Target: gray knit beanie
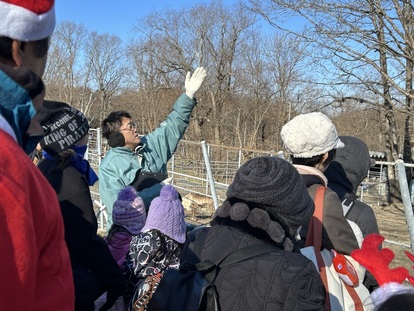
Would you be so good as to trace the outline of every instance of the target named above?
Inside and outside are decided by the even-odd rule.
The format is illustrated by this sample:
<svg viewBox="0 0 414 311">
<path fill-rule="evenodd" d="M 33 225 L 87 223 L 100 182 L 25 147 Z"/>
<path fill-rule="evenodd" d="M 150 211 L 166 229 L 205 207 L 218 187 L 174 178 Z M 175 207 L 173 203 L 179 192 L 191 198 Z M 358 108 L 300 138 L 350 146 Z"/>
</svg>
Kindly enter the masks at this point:
<svg viewBox="0 0 414 311">
<path fill-rule="evenodd" d="M 235 198 L 246 203 L 250 209 L 256 208 L 266 211 L 269 216 L 271 221 L 278 221 L 292 238 L 294 236 L 299 226 L 308 224 L 314 211 L 314 205 L 312 200 L 308 193 L 306 186 L 301 176 L 293 166 L 285 160 L 277 157 L 257 157 L 248 161 L 239 168 L 232 183 L 227 190 L 227 199 Z M 262 221 L 260 216 L 256 221 Z M 257 226 L 253 222 L 253 226 L 260 227 L 261 225 Z"/>
</svg>

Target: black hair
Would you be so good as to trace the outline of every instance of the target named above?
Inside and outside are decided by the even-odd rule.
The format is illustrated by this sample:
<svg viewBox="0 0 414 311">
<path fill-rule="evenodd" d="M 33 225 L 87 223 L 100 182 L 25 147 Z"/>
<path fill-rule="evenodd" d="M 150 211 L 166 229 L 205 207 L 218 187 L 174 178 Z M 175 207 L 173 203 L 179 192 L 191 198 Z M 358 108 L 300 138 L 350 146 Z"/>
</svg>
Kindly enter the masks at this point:
<svg viewBox="0 0 414 311">
<path fill-rule="evenodd" d="M 109 245 L 113 246 L 112 243 L 112 239 L 115 234 L 120 232 L 125 233 L 126 233 L 132 236 L 132 233 L 131 233 L 124 227 L 120 225 L 114 224 L 113 223 L 108 233 L 108 235 L 106 239 L 108 244 Z"/>
<path fill-rule="evenodd" d="M 71 159 L 75 156 L 76 152 L 72 149 L 69 148 L 61 152 L 57 155 L 55 156 L 58 162 L 58 168 L 63 170 L 65 168 L 69 165 Z"/>
<path fill-rule="evenodd" d="M 406 293 L 396 294 L 392 296 L 386 300 L 381 304 L 377 310 L 378 311 L 391 311 L 395 310 L 404 311 L 408 311 L 413 310 L 414 302 L 414 292 L 408 292 Z"/>
<path fill-rule="evenodd" d="M 301 158 L 293 157 L 292 155 L 291 159 L 293 164 L 303 165 L 307 166 L 314 167 L 319 163 L 320 163 L 324 155 L 324 154 L 320 155 L 319 155 L 308 158 Z M 328 157 L 324 163 L 323 165 L 326 167 L 331 163 L 334 158 L 336 154 L 336 149 L 333 149 L 328 152 Z"/>
<path fill-rule="evenodd" d="M 122 124 L 122 117 L 129 118 L 127 119 L 132 119 L 131 115 L 128 112 L 124 111 L 114 111 L 116 112 L 111 112 L 101 123 L 102 136 L 108 139 L 111 133 L 118 131 Z"/>
<path fill-rule="evenodd" d="M 12 45 L 13 39 L 4 36 L 0 36 L 0 58 L 2 58 L 8 60 L 12 60 Z M 35 44 L 35 55 L 33 55 L 37 58 L 42 58 L 46 55 L 49 48 L 50 37 L 34 41 L 30 41 Z M 28 42 L 21 41 L 21 49 L 24 50 L 26 45 Z"/>
</svg>

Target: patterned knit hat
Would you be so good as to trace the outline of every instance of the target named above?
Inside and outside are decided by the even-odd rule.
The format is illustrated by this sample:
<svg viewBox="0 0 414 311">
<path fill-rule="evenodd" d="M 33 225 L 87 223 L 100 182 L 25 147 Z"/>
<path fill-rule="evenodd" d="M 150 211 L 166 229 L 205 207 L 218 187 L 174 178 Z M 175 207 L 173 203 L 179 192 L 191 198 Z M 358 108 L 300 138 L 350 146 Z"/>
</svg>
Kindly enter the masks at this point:
<svg viewBox="0 0 414 311">
<path fill-rule="evenodd" d="M 46 120 L 42 125 L 46 133 L 40 142 L 41 147 L 48 153 L 52 155 L 59 153 L 69 148 L 74 145 L 86 135 L 88 134 L 89 129 L 89 125 L 88 121 L 82 112 L 68 105 L 57 108 L 55 113 Z"/>
<path fill-rule="evenodd" d="M 227 198 L 233 198 L 244 201 L 250 209 L 255 208 L 266 211 L 272 221 L 278 221 L 291 236 L 294 236 L 299 226 L 308 224 L 314 211 L 314 205 L 301 176 L 293 166 L 285 160 L 277 157 L 257 157 L 248 161 L 239 168 L 232 183 L 227 190 Z"/>
<path fill-rule="evenodd" d="M 296 158 L 310 158 L 314 156 L 325 154 L 331 150 L 344 147 L 343 143 L 339 138 L 335 127 L 331 120 L 325 115 L 319 112 L 298 115 L 281 128 L 281 136 L 285 147 L 291 155 Z"/>
<path fill-rule="evenodd" d="M 147 231 L 152 229 L 156 229 L 167 236 L 179 243 L 184 243 L 186 238 L 186 227 L 184 217 L 184 209 L 179 199 L 179 195 L 176 189 L 171 185 L 166 185 L 161 189 L 160 196 L 154 199 L 151 203 L 145 225 L 142 231 Z"/>
<path fill-rule="evenodd" d="M 0 36 L 4 36 L 13 39 L 23 41 L 35 41 L 49 37 L 53 32 L 55 25 L 55 21 L 54 0 L 8 0 L 4 1 L 0 0 Z"/>
<path fill-rule="evenodd" d="M 142 199 L 138 195 L 135 189 L 131 186 L 127 186 L 118 192 L 118 197 L 113 206 L 113 211 L 112 216 L 113 220 L 113 224 L 119 225 L 125 227 L 132 235 L 136 235 L 140 233 L 145 223 L 146 213 L 144 204 Z"/>
</svg>

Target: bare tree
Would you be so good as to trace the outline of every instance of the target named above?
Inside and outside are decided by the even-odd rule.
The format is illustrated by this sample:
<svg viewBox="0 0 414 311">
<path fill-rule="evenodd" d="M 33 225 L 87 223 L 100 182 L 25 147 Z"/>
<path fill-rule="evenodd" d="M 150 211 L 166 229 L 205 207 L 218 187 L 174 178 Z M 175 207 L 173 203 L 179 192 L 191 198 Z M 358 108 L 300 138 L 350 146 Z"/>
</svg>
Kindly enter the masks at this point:
<svg viewBox="0 0 414 311">
<path fill-rule="evenodd" d="M 234 91 L 235 83 L 235 77 L 234 66 L 240 56 L 240 44 L 248 33 L 254 22 L 253 16 L 238 8 L 227 9 L 219 2 L 214 2 L 208 5 L 197 5 L 189 9 L 178 11 L 167 11 L 162 14 L 158 13 L 148 17 L 139 23 L 136 35 L 147 43 L 138 45 L 141 51 L 146 53 L 146 60 L 151 61 L 152 68 L 150 78 L 155 77 L 163 84 L 165 88 L 182 88 L 182 82 L 187 71 L 192 70 L 199 65 L 208 67 L 209 77 L 198 96 L 200 100 L 199 106 L 194 114 L 199 134 L 212 139 L 216 143 L 220 143 L 224 140 L 223 119 L 227 109 L 226 101 Z"/>
<path fill-rule="evenodd" d="M 250 0 L 251 7 L 255 11 L 260 13 L 273 25 L 286 31 L 293 32 L 301 38 L 318 46 L 319 54 L 315 56 L 327 79 L 321 79 L 317 82 L 330 86 L 332 90 L 340 90 L 332 98 L 340 97 L 348 99 L 375 106 L 381 109 L 386 123 L 383 134 L 385 139 L 388 161 L 396 161 L 401 151 L 407 152 L 411 150 L 411 143 L 407 139 L 405 151 L 400 149 L 401 143 L 397 137 L 398 127 L 395 116 L 396 110 L 404 110 L 407 114 L 406 128 L 408 132 L 412 125 L 410 121 L 413 95 L 412 89 L 413 49 L 414 38 L 413 25 L 413 6 L 411 1 L 395 1 L 366 0 L 348 1 L 342 0 L 333 2 L 315 1 L 308 0 L 302 1 L 276 0 L 264 1 Z M 288 15 L 295 16 L 300 23 L 304 23 L 305 27 L 299 31 L 285 27 L 283 21 Z M 366 92 L 372 93 L 374 101 L 369 101 L 354 91 L 362 86 Z M 411 156 L 405 156 L 407 161 L 412 161 Z M 394 177 L 390 169 L 390 178 Z"/>
<path fill-rule="evenodd" d="M 87 29 L 81 24 L 64 21 L 58 24 L 51 41 L 51 45 L 46 69 L 44 77 L 47 87 L 47 96 L 53 99 L 65 102 L 76 107 L 89 117 L 90 109 L 95 99 L 94 92 L 89 88 L 90 80 L 90 66 L 85 63 L 83 55 L 84 51 L 85 43 L 88 33 Z"/>
<path fill-rule="evenodd" d="M 45 73 L 45 81 L 48 86 L 48 95 L 73 105 L 75 100 L 74 97 L 75 88 L 78 86 L 81 69 L 81 55 L 84 42 L 87 32 L 84 26 L 70 22 L 61 22 L 57 27 L 53 35 L 48 61 Z"/>
<path fill-rule="evenodd" d="M 124 52 L 121 39 L 117 36 L 106 34 L 100 34 L 93 32 L 88 36 L 85 48 L 85 61 L 88 66 L 90 66 L 90 74 L 91 88 L 97 90 L 100 103 L 100 119 L 102 120 L 110 111 L 112 98 L 121 91 L 126 72 L 126 67 L 124 61 Z"/>
</svg>

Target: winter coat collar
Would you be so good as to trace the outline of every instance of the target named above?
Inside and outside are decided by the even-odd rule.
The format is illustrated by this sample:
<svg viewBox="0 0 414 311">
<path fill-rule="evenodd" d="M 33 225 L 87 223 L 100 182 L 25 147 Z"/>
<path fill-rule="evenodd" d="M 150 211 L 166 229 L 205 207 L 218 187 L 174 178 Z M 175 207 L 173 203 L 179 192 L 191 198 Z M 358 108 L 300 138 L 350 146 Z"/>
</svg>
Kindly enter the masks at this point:
<svg viewBox="0 0 414 311">
<path fill-rule="evenodd" d="M 13 130 L 18 143 L 24 148 L 27 153 L 31 152 L 43 134 L 43 131 L 39 123 L 41 120 L 34 118 L 36 112 L 41 109 L 44 96 L 44 85 L 40 78 L 36 74 L 26 67 L 13 68 L 0 63 L 0 113 L 6 120 Z"/>
<path fill-rule="evenodd" d="M 308 175 L 316 176 L 318 181 L 320 182 L 313 182 L 315 183 L 319 183 L 323 185 L 323 186 L 327 186 L 328 182 L 326 177 L 325 176 L 321 171 L 313 167 L 302 165 L 294 165 L 300 174 L 301 174 L 305 181 L 305 183 L 307 183 L 306 180 L 310 178 L 304 178 Z M 307 184 L 306 186 L 308 187 L 309 185 Z"/>
</svg>

